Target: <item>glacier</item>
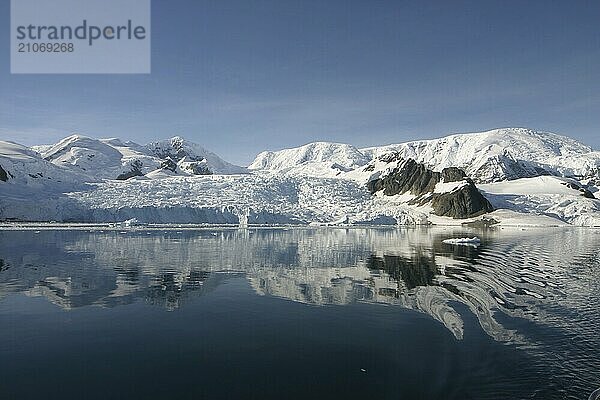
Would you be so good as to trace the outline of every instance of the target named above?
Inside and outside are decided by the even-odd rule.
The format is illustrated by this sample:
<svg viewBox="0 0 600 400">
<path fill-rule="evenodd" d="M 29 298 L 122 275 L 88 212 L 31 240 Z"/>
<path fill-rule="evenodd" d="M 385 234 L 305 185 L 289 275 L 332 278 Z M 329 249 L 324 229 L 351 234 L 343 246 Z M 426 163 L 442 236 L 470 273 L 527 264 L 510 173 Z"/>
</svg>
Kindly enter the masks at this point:
<svg viewBox="0 0 600 400">
<path fill-rule="evenodd" d="M 566 136 L 523 128 L 504 128 L 483 132 L 451 135 L 439 139 L 423 140 L 361 149 L 349 144 L 318 142 L 294 148 L 260 153 L 248 167 L 235 166 L 199 145 L 178 137 L 143 145 L 115 138 L 97 139 L 74 134 L 54 144 L 29 147 L 0 140 L 0 219 L 6 223 L 48 221 L 98 223 L 117 222 L 135 219 L 143 224 L 159 223 L 236 225 L 241 222 L 253 225 L 458 225 L 485 219 L 501 225 L 540 226 L 600 226 L 600 201 L 595 198 L 600 180 L 600 153 Z M 448 168 L 462 169 L 467 180 L 472 181 L 496 210 L 470 218 L 452 218 L 434 214 L 429 196 L 457 193 L 468 181 L 440 181 L 420 197 L 410 191 L 389 195 L 380 192 L 370 193 L 368 183 L 397 171 L 409 158 L 437 174 Z"/>
</svg>

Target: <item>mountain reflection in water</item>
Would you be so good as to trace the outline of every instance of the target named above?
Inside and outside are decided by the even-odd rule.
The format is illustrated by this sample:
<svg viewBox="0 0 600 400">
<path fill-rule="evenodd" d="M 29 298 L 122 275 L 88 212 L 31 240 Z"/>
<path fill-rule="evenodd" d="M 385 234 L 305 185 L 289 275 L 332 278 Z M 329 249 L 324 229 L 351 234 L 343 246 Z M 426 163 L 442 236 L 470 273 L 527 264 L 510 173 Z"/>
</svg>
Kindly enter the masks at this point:
<svg viewBox="0 0 600 400">
<path fill-rule="evenodd" d="M 311 304 L 346 304 L 359 301 L 394 304 L 426 312 L 444 324 L 458 338 L 463 336 L 461 318 L 451 305 L 452 301 L 462 302 L 476 314 L 482 327 L 494 338 L 506 340 L 512 337 L 492 316 L 497 311 L 533 318 L 539 317 L 546 299 L 573 300 L 573 296 L 584 297 L 589 270 L 577 266 L 587 263 L 591 269 L 599 268 L 597 256 L 599 232 L 569 230 L 489 231 L 478 248 L 443 244 L 442 239 L 467 234 L 463 231 L 440 229 L 333 229 L 295 230 L 153 231 L 89 232 L 42 231 L 37 234 L 30 232 L 0 232 L 0 297 L 12 292 L 23 292 L 32 296 L 41 296 L 66 309 L 92 305 L 111 307 L 130 303 L 140 298 L 170 310 L 180 307 L 188 296 L 201 295 L 213 289 L 233 274 L 246 276 L 258 294 L 275 296 Z"/>
<path fill-rule="evenodd" d="M 315 305 L 342 305 L 360 302 L 399 306 L 425 313 L 441 323 L 459 340 L 465 336 L 464 310 L 466 306 L 486 333 L 495 340 L 536 350 L 539 346 L 565 346 L 568 340 L 578 340 L 579 352 L 564 360 L 562 365 L 583 364 L 586 369 L 600 367 L 600 361 L 584 356 L 600 349 L 599 324 L 600 231 L 571 229 L 492 230 L 477 232 L 446 228 L 400 229 L 288 229 L 164 231 L 143 230 L 115 231 L 0 231 L 0 300 L 13 293 L 44 297 L 65 310 L 88 306 L 114 307 L 142 300 L 170 311 L 183 307 L 191 298 L 209 293 L 233 277 L 246 277 L 255 293 Z M 524 320 L 560 332 L 542 345 L 519 328 Z M 482 239 L 480 247 L 457 246 L 441 243 L 444 239 L 476 234 Z"/>
</svg>

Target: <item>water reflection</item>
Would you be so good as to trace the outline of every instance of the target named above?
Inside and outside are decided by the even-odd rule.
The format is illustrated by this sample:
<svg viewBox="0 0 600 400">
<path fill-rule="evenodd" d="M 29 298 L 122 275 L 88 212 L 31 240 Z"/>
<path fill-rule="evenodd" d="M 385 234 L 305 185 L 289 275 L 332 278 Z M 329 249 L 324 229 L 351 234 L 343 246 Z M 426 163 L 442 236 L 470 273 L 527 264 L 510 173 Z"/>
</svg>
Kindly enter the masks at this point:
<svg viewBox="0 0 600 400">
<path fill-rule="evenodd" d="M 211 291 L 232 276 L 246 276 L 256 293 L 317 305 L 368 302 L 398 305 L 426 313 L 440 322 L 459 340 L 464 334 L 464 323 L 454 304 L 460 302 L 469 308 L 485 331 L 496 340 L 523 342 L 523 336 L 499 323 L 498 313 L 543 322 L 552 319 L 550 309 L 562 308 L 561 314 L 585 308 L 591 298 L 596 298 L 599 232 L 571 230 L 488 231 L 478 233 L 483 239 L 480 247 L 456 246 L 441 243 L 445 239 L 470 233 L 445 229 L 334 229 L 292 230 L 142 231 L 94 232 L 43 231 L 39 232 L 0 232 L 0 297 L 19 291 L 31 296 L 43 296 L 56 305 L 68 309 L 90 305 L 113 307 L 143 299 L 149 303 L 172 310 L 182 306 L 191 296 L 200 296 Z"/>
<path fill-rule="evenodd" d="M 140 302 L 150 303 L 153 316 L 162 308 L 173 312 L 163 317 L 179 317 L 197 305 L 196 301 L 233 281 L 261 296 L 273 302 L 255 313 L 270 313 L 280 304 L 284 310 L 305 310 L 300 319 L 324 310 L 340 310 L 322 305 L 375 304 L 361 310 L 344 328 L 361 323 L 375 307 L 393 306 L 414 310 L 439 322 L 440 331 L 454 343 L 476 344 L 475 338 L 490 338 L 526 351 L 537 360 L 531 371 L 523 374 L 529 390 L 531 380 L 543 375 L 546 387 L 536 393 L 556 393 L 555 398 L 574 398 L 595 388 L 599 379 L 600 361 L 596 355 L 600 342 L 597 332 L 600 327 L 600 288 L 599 229 L 495 230 L 481 232 L 447 229 L 383 229 L 336 229 L 157 231 L 140 230 L 95 232 L 75 231 L 0 231 L 0 302 L 14 294 L 42 297 L 66 310 L 88 306 L 110 308 Z M 442 244 L 443 239 L 475 235 L 483 239 L 479 248 Z M 437 362 L 444 359 L 427 353 L 428 342 L 410 355 Z M 468 371 L 477 383 L 483 375 L 496 379 L 497 372 L 484 366 L 481 371 Z M 265 328 L 270 333 L 286 322 L 274 317 L 275 323 Z M 230 325 L 226 325 L 215 337 L 235 330 L 235 321 Z M 184 330 L 189 320 L 183 320 L 172 331 Z M 348 342 L 357 339 L 348 331 Z M 498 398 L 498 393 L 490 393 L 489 398 Z M 267 344 L 277 338 L 267 336 Z M 90 314 L 100 309 L 89 308 Z M 386 319 L 384 326 L 394 322 Z"/>
</svg>

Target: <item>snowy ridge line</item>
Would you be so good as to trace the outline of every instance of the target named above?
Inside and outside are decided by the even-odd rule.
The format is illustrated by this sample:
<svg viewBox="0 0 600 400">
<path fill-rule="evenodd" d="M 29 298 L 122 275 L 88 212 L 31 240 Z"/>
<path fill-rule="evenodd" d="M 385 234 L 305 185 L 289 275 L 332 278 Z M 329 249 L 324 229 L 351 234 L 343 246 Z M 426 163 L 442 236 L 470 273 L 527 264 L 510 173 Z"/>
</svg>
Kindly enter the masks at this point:
<svg viewBox="0 0 600 400">
<path fill-rule="evenodd" d="M 135 219 L 142 223 L 164 223 L 276 225 L 457 225 L 479 221 L 482 217 L 495 220 L 499 226 L 600 226 L 600 204 L 596 197 L 600 180 L 600 153 L 568 137 L 522 128 L 505 128 L 486 132 L 452 135 L 443 138 L 361 149 L 347 144 L 318 142 L 292 149 L 261 153 L 248 168 L 233 165 L 200 146 L 178 137 L 143 145 L 114 138 L 100 140 L 74 134 L 53 145 L 27 147 L 9 142 L 0 142 L 0 220 L 43 221 L 117 222 Z M 457 214 L 452 218 L 433 215 L 432 202 L 439 198 L 469 196 L 481 192 L 496 211 L 472 218 Z M 404 175 L 406 188 L 401 191 L 388 190 L 386 194 L 369 192 L 368 182 L 399 173 L 410 164 L 424 182 L 413 182 L 413 177 Z M 432 173 L 447 176 L 441 180 L 432 178 Z M 470 199 L 460 200 L 468 206 Z M 386 183 L 394 186 L 393 178 Z"/>
<path fill-rule="evenodd" d="M 379 157 L 393 152 L 403 159 L 411 158 L 417 162 L 423 163 L 437 171 L 450 167 L 457 167 L 466 171 L 467 175 L 479 183 L 485 183 L 550 174 L 568 177 L 583 178 L 600 177 L 600 152 L 571 138 L 552 133 L 536 131 L 525 128 L 504 128 L 484 132 L 456 134 L 437 139 L 423 140 L 359 149 L 353 146 L 336 143 L 318 142 L 292 149 L 264 152 L 258 155 L 249 168 L 255 170 L 264 170 L 285 173 L 312 175 L 317 171 L 320 175 L 334 176 L 365 166 Z M 328 159 L 323 157 L 324 153 L 332 156 Z"/>
</svg>

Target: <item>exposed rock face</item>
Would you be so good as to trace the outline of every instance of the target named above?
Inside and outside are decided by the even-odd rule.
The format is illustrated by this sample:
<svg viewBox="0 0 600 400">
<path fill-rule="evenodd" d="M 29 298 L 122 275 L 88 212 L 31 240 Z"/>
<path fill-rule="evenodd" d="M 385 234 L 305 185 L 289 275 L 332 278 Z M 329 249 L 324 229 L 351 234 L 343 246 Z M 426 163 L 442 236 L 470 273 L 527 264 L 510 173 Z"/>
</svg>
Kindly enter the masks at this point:
<svg viewBox="0 0 600 400">
<path fill-rule="evenodd" d="M 442 170 L 442 174 L 441 175 L 443 182 L 456 182 L 468 179 L 464 171 L 458 168 L 454 167 L 450 167 Z"/>
<path fill-rule="evenodd" d="M 386 161 L 397 162 L 397 167 L 385 176 L 370 180 L 366 185 L 372 194 L 381 190 L 384 194 L 390 196 L 409 192 L 417 197 L 411 200 L 410 204 L 424 205 L 430 202 L 436 215 L 457 218 L 468 218 L 478 216 L 494 210 L 491 204 L 479 191 L 472 180 L 459 168 L 452 167 L 446 168 L 440 172 L 436 172 L 429 169 L 423 164 L 418 163 L 411 159 L 405 160 L 394 158 L 390 155 L 386 155 Z M 443 193 L 434 193 L 436 186 L 439 182 L 448 183 L 465 181 L 462 185 L 457 185 L 456 189 Z"/>
<path fill-rule="evenodd" d="M 571 189 L 579 191 L 583 197 L 591 199 L 596 199 L 593 193 L 588 189 L 578 184 L 571 182 L 565 182 L 564 185 Z"/>
<path fill-rule="evenodd" d="M 434 194 L 431 203 L 436 215 L 452 217 L 453 218 L 468 218 L 478 216 L 490 212 L 494 210 L 490 202 L 483 196 L 472 182 L 470 182 L 460 188 L 452 192 L 440 194 Z"/>
<path fill-rule="evenodd" d="M 509 153 L 504 154 L 491 157 L 473 173 L 477 182 L 497 182 L 505 180 L 511 180 L 541 176 L 552 175 L 549 171 L 529 161 L 517 160 Z"/>
<path fill-rule="evenodd" d="M 179 137 L 175 137 L 170 140 L 170 146 L 166 147 L 162 146 L 160 142 L 148 145 L 149 149 L 158 157 L 164 160 L 169 159 L 175 162 L 175 163 L 186 157 L 191 160 L 198 161 L 202 159 L 202 157 L 198 157 L 186 151 L 184 139 Z"/>
<path fill-rule="evenodd" d="M 401 167 L 397 168 L 391 173 L 381 178 L 369 181 L 366 185 L 372 194 L 383 189 L 385 195 L 390 196 L 407 192 L 419 196 L 426 193 L 432 192 L 438 182 L 440 182 L 441 174 L 427 169 L 424 164 L 420 164 L 411 159 L 407 159 Z M 388 161 L 389 159 L 381 161 Z"/>
<path fill-rule="evenodd" d="M 168 157 L 161 162 L 161 168 L 164 169 L 169 170 L 176 173 L 177 165 L 170 157 Z"/>
<path fill-rule="evenodd" d="M 500 223 L 499 221 L 493 218 L 484 216 L 481 219 L 462 223 L 462 226 L 466 226 L 474 228 L 488 228 L 495 225 Z"/>
<path fill-rule="evenodd" d="M 125 172 L 117 176 L 116 180 L 127 180 L 133 177 L 138 176 L 143 176 L 143 174 L 141 171 L 137 170 L 130 170 L 132 171 Z"/>
<path fill-rule="evenodd" d="M 581 189 L 581 195 L 586 198 L 595 199 L 595 197 L 593 193 L 586 189 Z"/>
<path fill-rule="evenodd" d="M 142 171 L 142 164 L 139 160 L 135 160 L 131 165 L 132 169 L 119 175 L 116 179 L 119 180 L 126 180 L 136 176 L 142 176 L 144 175 Z"/>
<path fill-rule="evenodd" d="M 8 180 L 8 175 L 6 171 L 0 165 L 0 181 L 7 182 Z"/>
<path fill-rule="evenodd" d="M 188 161 L 187 157 L 185 157 L 178 162 L 179 168 L 183 171 L 187 172 L 194 175 L 211 175 L 213 174 L 212 170 L 208 167 L 206 159 L 202 159 L 198 161 Z"/>
</svg>

